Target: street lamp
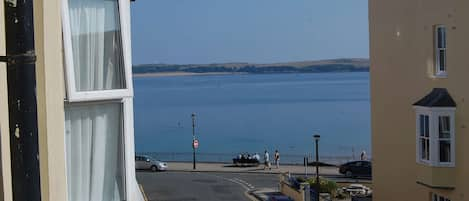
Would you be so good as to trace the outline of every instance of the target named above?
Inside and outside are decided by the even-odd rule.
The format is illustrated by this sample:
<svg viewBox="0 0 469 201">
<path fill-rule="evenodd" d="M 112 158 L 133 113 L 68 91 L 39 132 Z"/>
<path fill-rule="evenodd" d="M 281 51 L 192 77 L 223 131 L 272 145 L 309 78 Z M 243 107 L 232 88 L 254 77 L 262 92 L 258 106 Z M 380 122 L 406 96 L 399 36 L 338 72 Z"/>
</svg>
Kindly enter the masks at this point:
<svg viewBox="0 0 469 201">
<path fill-rule="evenodd" d="M 195 151 L 195 147 L 194 143 L 196 139 L 195 136 L 195 117 L 196 117 L 195 113 L 192 113 L 191 118 L 192 116 L 192 131 L 193 139 L 192 143 L 193 151 L 193 168 L 195 171 L 196 167 L 196 160 Z"/>
<path fill-rule="evenodd" d="M 320 137 L 320 135 L 316 134 L 313 136 L 315 141 L 316 155 L 316 164 L 315 162 L 316 168 L 316 182 L 315 180 L 316 186 L 316 201 L 319 201 L 320 186 L 319 177 L 319 159 L 318 148 L 318 144 Z"/>
</svg>

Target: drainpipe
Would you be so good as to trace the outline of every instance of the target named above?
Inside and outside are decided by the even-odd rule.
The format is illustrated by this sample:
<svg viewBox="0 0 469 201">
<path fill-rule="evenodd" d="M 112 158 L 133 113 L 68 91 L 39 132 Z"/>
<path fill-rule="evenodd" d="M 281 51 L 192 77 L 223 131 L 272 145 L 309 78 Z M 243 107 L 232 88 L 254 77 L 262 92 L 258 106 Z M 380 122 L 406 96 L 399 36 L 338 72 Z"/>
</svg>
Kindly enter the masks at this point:
<svg viewBox="0 0 469 201">
<path fill-rule="evenodd" d="M 41 201 L 40 185 L 38 135 L 37 107 L 36 92 L 36 82 L 34 42 L 33 0 L 4 0 L 5 3 L 6 45 L 7 56 L 0 56 L 0 62 L 7 62 L 7 72 L 10 138 L 13 199 L 16 201 Z"/>
</svg>

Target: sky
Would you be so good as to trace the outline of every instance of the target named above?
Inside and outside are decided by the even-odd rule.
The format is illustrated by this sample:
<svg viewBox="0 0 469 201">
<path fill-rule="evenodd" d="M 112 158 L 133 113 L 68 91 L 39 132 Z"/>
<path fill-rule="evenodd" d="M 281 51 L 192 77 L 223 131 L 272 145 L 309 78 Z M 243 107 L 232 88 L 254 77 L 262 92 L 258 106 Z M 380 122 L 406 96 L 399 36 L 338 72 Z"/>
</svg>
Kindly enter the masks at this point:
<svg viewBox="0 0 469 201">
<path fill-rule="evenodd" d="M 343 58 L 369 58 L 368 9 L 368 0 L 137 0 L 131 4 L 132 48 L 133 64 L 165 63 L 170 64 L 199 64 L 237 62 L 268 63 Z"/>
</svg>

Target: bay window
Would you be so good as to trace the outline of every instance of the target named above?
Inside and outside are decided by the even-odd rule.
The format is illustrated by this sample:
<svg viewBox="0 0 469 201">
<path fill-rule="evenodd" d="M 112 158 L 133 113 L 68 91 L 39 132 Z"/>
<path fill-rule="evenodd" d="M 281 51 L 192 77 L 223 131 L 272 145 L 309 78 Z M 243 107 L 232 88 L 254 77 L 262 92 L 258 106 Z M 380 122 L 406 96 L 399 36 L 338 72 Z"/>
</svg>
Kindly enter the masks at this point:
<svg viewBox="0 0 469 201">
<path fill-rule="evenodd" d="M 455 154 L 454 146 L 455 142 L 454 125 L 454 109 L 446 108 L 432 108 L 416 107 L 417 115 L 417 162 L 420 163 L 432 166 L 441 166 L 450 167 L 454 166 Z"/>
<path fill-rule="evenodd" d="M 126 136 L 133 135 L 132 120 L 132 86 L 130 48 L 129 5 L 129 0 L 64 0 L 62 9 L 63 17 L 63 37 L 64 43 L 66 96 L 65 105 L 65 127 L 68 201 L 96 200 L 103 201 L 116 201 L 129 200 L 127 194 L 128 183 L 126 178 L 129 174 L 128 165 L 133 158 L 126 155 Z"/>
<path fill-rule="evenodd" d="M 412 105 L 416 111 L 416 159 L 417 163 L 439 167 L 455 167 L 455 119 L 456 103 L 445 88 L 434 88 L 430 93 Z"/>
</svg>

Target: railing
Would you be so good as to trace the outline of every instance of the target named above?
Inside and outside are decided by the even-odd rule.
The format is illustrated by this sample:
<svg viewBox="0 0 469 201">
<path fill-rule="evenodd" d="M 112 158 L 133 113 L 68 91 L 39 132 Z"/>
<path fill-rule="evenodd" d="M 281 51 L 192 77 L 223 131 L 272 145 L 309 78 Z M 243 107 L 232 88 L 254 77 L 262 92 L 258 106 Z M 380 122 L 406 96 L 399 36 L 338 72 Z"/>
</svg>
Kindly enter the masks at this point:
<svg viewBox="0 0 469 201">
<path fill-rule="evenodd" d="M 181 162 L 188 162 L 192 161 L 192 152 L 141 152 L 136 155 L 147 155 L 162 161 Z M 199 162 L 229 163 L 232 163 L 232 159 L 238 156 L 240 153 L 196 153 L 196 160 Z M 294 164 L 303 165 L 305 155 L 293 154 L 282 154 L 280 160 L 281 164 Z M 354 160 L 352 156 L 320 156 L 320 161 L 325 163 L 337 165 L 350 161 Z M 314 161 L 311 156 L 305 156 L 309 158 L 308 160 L 310 163 Z M 263 160 L 263 153 L 258 153 L 261 157 L 261 163 Z M 273 153 L 271 153 L 271 162 L 273 162 Z"/>
</svg>

